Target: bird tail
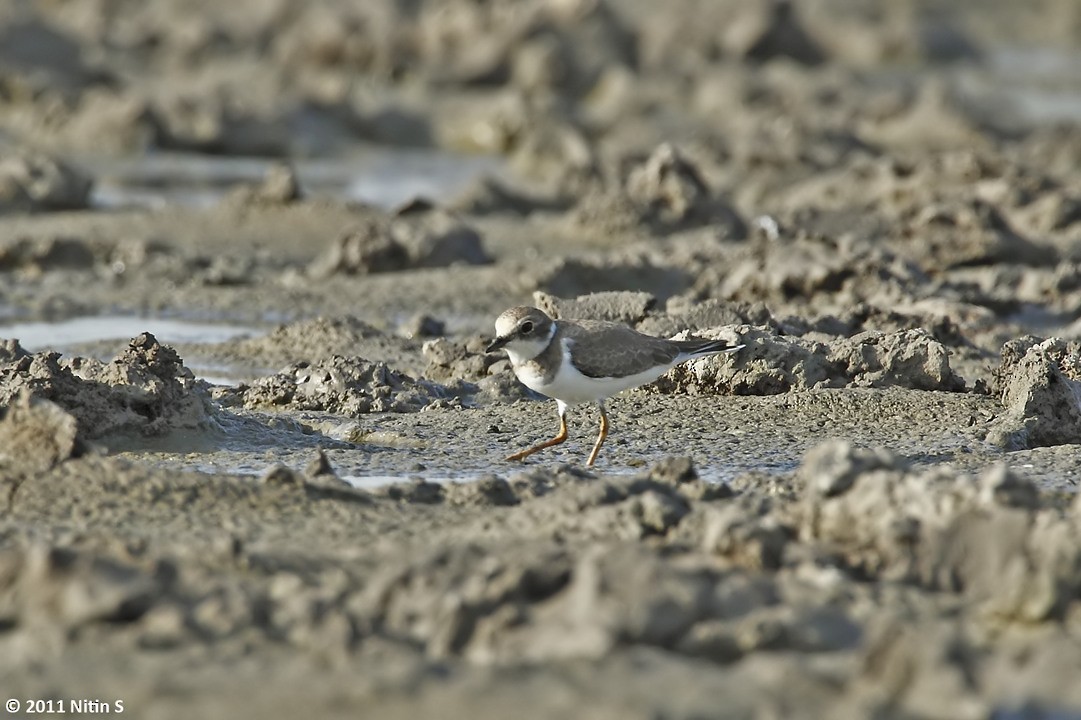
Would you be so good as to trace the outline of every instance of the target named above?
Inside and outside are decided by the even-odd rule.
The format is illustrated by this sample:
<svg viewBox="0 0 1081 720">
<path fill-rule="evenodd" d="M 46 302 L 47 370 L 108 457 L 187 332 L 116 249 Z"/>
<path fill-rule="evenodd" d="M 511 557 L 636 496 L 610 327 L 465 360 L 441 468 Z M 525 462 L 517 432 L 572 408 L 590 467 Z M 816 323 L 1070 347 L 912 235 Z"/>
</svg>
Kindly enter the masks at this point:
<svg viewBox="0 0 1081 720">
<path fill-rule="evenodd" d="M 692 340 L 673 341 L 680 351 L 681 360 L 685 360 L 717 354 L 728 354 L 733 353 L 745 347 L 744 344 L 733 345 L 727 340 L 712 340 L 690 339 Z"/>
</svg>

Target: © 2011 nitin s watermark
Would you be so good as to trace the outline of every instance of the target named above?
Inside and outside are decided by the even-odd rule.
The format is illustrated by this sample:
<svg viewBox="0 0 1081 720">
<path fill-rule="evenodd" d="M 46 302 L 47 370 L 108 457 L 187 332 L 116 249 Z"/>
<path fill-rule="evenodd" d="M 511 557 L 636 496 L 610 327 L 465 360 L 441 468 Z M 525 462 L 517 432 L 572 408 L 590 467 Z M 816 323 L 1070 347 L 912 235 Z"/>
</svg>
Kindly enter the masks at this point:
<svg viewBox="0 0 1081 720">
<path fill-rule="evenodd" d="M 51 714 L 57 715 L 66 714 L 78 714 L 82 715 L 101 714 L 122 714 L 125 710 L 124 700 L 115 700 L 109 701 L 93 698 L 61 699 L 54 698 L 46 699 L 32 699 L 8 698 L 5 703 L 5 709 L 10 714 L 20 713 L 25 716 Z"/>
</svg>

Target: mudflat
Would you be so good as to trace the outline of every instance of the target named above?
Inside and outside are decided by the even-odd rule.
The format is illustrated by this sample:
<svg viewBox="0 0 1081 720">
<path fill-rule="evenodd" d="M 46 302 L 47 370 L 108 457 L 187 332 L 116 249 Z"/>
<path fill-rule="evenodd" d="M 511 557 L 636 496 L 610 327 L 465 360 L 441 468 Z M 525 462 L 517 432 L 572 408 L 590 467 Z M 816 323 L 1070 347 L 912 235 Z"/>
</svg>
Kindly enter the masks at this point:
<svg viewBox="0 0 1081 720">
<path fill-rule="evenodd" d="M 570 0 L 375 2 L 97 2 L 19 3 L 0 11 L 0 683 L 9 714 L 123 712 L 138 717 L 1055 718 L 1081 714 L 1081 209 L 1081 6 L 1071 0 L 1044 2 L 1040 13 L 1010 2 L 917 3 Z M 559 317 L 612 320 L 661 337 L 739 338 L 739 353 L 695 360 L 609 402 L 612 431 L 595 467 L 585 467 L 599 417 L 588 405 L 570 410 L 571 440 L 515 464 L 503 458 L 555 434 L 556 406 L 518 384 L 503 353 L 485 353 L 498 313 L 526 303 Z"/>
</svg>

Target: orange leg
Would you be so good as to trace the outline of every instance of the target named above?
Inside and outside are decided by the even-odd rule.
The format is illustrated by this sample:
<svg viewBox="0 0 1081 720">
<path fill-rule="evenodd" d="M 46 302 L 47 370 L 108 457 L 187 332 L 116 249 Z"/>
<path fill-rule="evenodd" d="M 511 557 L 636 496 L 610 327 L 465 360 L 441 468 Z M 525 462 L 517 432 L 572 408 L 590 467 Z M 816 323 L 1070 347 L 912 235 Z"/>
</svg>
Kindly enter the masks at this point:
<svg viewBox="0 0 1081 720">
<path fill-rule="evenodd" d="M 600 430 L 592 450 L 588 458 L 587 466 L 592 467 L 599 453 L 601 447 L 608 434 L 609 424 L 605 408 L 603 403 L 598 403 L 601 415 Z"/>
<path fill-rule="evenodd" d="M 560 428 L 558 434 L 553 438 L 530 448 L 508 456 L 505 460 L 510 461 L 521 460 L 541 450 L 563 443 L 567 439 L 568 434 L 565 415 L 566 411 L 566 406 L 560 403 L 558 407 L 560 422 Z"/>
</svg>

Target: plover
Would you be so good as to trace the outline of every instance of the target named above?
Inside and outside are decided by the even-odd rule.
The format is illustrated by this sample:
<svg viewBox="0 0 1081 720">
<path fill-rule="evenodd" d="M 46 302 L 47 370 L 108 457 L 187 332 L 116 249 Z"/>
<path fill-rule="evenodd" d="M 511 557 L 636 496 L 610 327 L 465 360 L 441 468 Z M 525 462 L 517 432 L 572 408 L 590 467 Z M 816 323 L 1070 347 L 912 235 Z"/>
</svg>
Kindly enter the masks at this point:
<svg viewBox="0 0 1081 720">
<path fill-rule="evenodd" d="M 651 382 L 676 365 L 689 360 L 710 355 L 735 352 L 743 347 L 720 340 L 671 340 L 642 334 L 625 325 L 610 322 L 555 320 L 536 307 L 520 306 L 506 310 L 495 321 L 496 339 L 486 348 L 489 353 L 505 347 L 517 378 L 530 389 L 556 400 L 560 424 L 558 434 L 551 439 L 507 457 L 507 461 L 523 459 L 541 450 L 564 442 L 568 437 L 566 411 L 570 405 L 588 402 L 597 403 L 601 414 L 600 430 L 586 464 L 592 467 L 610 429 L 604 401 L 618 392 Z"/>
</svg>

